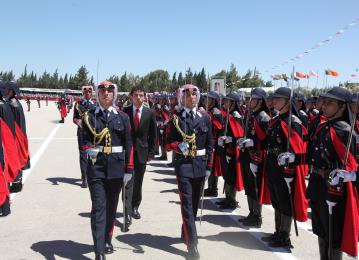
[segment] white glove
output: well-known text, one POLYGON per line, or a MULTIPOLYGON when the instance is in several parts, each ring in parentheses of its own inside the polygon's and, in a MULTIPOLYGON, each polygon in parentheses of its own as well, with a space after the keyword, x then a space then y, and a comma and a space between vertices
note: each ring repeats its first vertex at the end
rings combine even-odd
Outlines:
POLYGON ((253 175, 256 176, 258 171, 258 166, 256 164, 250 163, 250 169, 253 175))
POLYGON ((77 125, 80 127, 82 127, 82 120, 80 119, 77 120, 77 125))
POLYGON ((230 136, 226 136, 225 143, 227 144, 232 142, 232 137, 230 136))
POLYGON ((198 110, 203 112, 207 112, 206 111, 203 107, 199 107, 199 109, 198 110))
POLYGON ((248 138, 239 138, 237 141, 237 145, 238 145, 240 149, 252 147, 254 146, 254 143, 252 139, 248 138))
POLYGON ((164 132, 164 130, 162 129, 160 129, 160 133, 163 134, 164 132))
POLYGON ((227 137, 225 136, 220 136, 218 139, 218 145, 222 147, 224 146, 224 143, 227 137))
POLYGON ((354 172, 349 172, 345 170, 339 169, 335 169, 329 173, 329 177, 328 181, 331 186, 336 186, 340 184, 341 183, 352 181, 356 181, 356 173, 354 172))
POLYGON ((289 190, 290 192, 291 190, 291 186, 290 185, 292 181, 293 183, 294 177, 289 177, 291 178, 284 178, 286 182, 287 186, 289 190))
POLYGON ((189 144, 184 142, 181 142, 178 146, 178 147, 183 155, 188 155, 189 151, 188 152, 189 146, 189 144))
POLYGON ((123 182, 125 186, 126 186, 128 182, 132 179, 132 174, 128 173, 125 173, 123 178, 123 182))
POLYGON ((86 149, 87 157, 90 158, 96 158, 99 152, 99 149, 89 148, 90 149, 86 149))
POLYGON ((231 159, 231 157, 230 156, 226 156, 226 160, 228 164, 231 159))
POLYGON ((159 104, 157 104, 156 107, 157 109, 161 109, 161 105, 159 104))
POLYGON ((214 115, 218 115, 222 114, 220 110, 216 107, 215 106, 212 110, 212 112, 214 115))
POLYGON ((282 153, 278 155, 278 164, 279 166, 283 166, 287 164, 288 163, 293 163, 295 160, 295 154, 287 152, 283 153, 282 153))
POLYGON ((164 107, 165 110, 169 110, 169 108, 166 104, 164 107))
POLYGON ((242 117, 239 113, 238 111, 234 111, 232 114, 233 117, 239 119, 242 117))
POLYGON ((180 111, 180 107, 177 105, 173 108, 178 112, 180 111))
POLYGON ((205 180, 206 182, 209 178, 211 174, 211 171, 210 170, 206 170, 205 180))
POLYGON ((328 206, 328 210, 330 215, 332 215, 332 208, 338 203, 326 200, 326 202, 328 206))

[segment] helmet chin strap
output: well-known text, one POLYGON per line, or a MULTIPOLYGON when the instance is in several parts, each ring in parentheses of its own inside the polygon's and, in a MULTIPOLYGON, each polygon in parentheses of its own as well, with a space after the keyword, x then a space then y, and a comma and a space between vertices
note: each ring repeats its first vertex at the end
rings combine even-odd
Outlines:
POLYGON ((254 99, 256 100, 256 104, 254 108, 253 107, 252 111, 258 111, 256 110, 259 104, 260 103, 258 99, 254 99))
POLYGON ((330 116, 329 117, 327 116, 328 119, 332 119, 336 118, 336 116, 339 111, 341 107, 340 105, 335 112, 330 116))
POLYGON ((290 104, 288 103, 290 102, 287 102, 279 109, 278 110, 280 113, 284 107, 290 104))

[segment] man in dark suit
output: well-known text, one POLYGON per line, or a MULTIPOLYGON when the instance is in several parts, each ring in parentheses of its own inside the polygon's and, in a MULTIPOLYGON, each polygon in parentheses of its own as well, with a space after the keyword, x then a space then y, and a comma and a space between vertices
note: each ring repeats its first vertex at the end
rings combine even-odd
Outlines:
MULTIPOLYGON (((134 146, 134 177, 130 182, 128 186, 128 196, 126 204, 127 212, 131 212, 131 206, 132 208, 132 217, 139 220, 141 216, 138 210, 142 200, 142 185, 147 161, 153 158, 155 153, 156 127, 156 123, 155 114, 147 107, 143 105, 146 95, 143 87, 139 85, 134 87, 133 87, 130 93, 130 97, 132 101, 132 104, 123 108, 123 112, 127 113, 130 119, 132 131, 132 138, 134 146)), ((128 219, 128 224, 131 224, 131 218, 128 219)))

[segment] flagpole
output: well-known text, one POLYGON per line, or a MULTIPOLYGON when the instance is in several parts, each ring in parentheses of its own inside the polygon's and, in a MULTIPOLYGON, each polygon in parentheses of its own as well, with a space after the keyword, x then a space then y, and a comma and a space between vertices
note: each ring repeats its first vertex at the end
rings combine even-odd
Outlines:
POLYGON ((327 90, 328 86, 328 75, 326 75, 325 83, 325 87, 327 90))
POLYGON ((309 90, 309 85, 310 77, 308 73, 308 76, 307 81, 308 79, 307 84, 307 90, 309 90))
POLYGON ((317 77, 316 83, 316 87, 317 89, 319 79, 319 75, 318 72, 319 74, 318 70, 317 73, 316 77, 317 77))
POLYGON ((325 86, 325 80, 326 74, 324 70, 324 74, 322 83, 322 87, 324 90, 325 86))

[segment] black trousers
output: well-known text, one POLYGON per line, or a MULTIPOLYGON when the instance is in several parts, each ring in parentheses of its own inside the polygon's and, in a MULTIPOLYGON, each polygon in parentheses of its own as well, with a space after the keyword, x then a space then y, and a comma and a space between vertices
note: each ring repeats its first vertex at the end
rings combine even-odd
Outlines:
POLYGON ((204 177, 198 178, 192 178, 177 176, 177 181, 180 198, 181 204, 181 210, 183 225, 183 230, 184 234, 185 242, 188 247, 194 246, 198 244, 198 240, 196 227, 195 222, 197 215, 200 199, 202 187, 204 183, 204 177))
POLYGON ((105 242, 111 242, 115 220, 116 211, 118 203, 119 195, 123 183, 123 179, 106 179, 94 178, 88 180, 89 189, 91 197, 92 202, 91 217, 91 226, 95 252, 100 253, 104 253, 105 246, 105 242))
POLYGON ((82 147, 82 140, 81 135, 78 135, 78 142, 79 154, 79 158, 81 174, 81 179, 84 180, 86 179, 86 172, 88 161, 86 152, 82 147))
MULTIPOLYGON (((266 169, 268 174, 268 184, 270 195, 271 202, 274 209, 278 210, 282 214, 288 216, 292 216, 290 204, 290 200, 288 188, 284 178, 284 174, 282 168, 278 164, 277 160, 277 156, 273 154, 268 154, 267 161, 266 169)), ((294 194, 294 190, 292 186, 292 191, 294 194)))
POLYGON ((137 209, 140 205, 142 200, 142 187, 144 176, 146 169, 146 164, 140 163, 138 161, 135 155, 134 166, 133 186, 132 201, 132 206, 133 208, 137 207, 137 209))
MULTIPOLYGON (((313 233, 323 240, 327 247, 328 246, 329 238, 329 213, 328 206, 326 202, 327 190, 327 181, 313 171, 310 176, 307 191, 307 198, 311 200, 309 204, 312 212, 312 221, 313 233)), ((333 208, 333 216, 332 214, 333 222, 332 227, 333 235, 332 248, 340 248, 342 240, 343 230, 345 215, 345 208, 346 194, 333 208)))
POLYGON ((136 155, 134 158, 134 172, 133 177, 128 183, 126 186, 126 197, 125 199, 126 211, 129 215, 133 212, 133 208, 137 208, 140 206, 142 199, 142 187, 144 176, 144 174, 146 170, 146 164, 140 163, 139 164, 138 160, 136 155))

